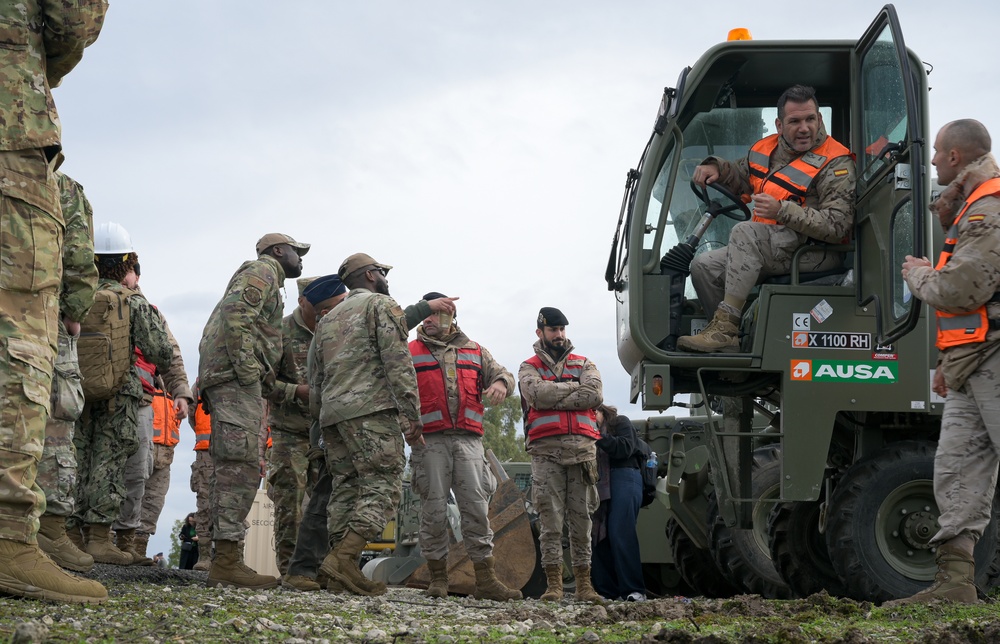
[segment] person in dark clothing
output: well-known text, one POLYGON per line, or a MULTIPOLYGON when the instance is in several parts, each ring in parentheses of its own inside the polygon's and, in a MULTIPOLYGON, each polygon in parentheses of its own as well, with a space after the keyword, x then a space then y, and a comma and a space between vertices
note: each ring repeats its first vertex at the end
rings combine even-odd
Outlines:
POLYGON ((198 538, 196 530, 195 513, 189 513, 186 518, 179 535, 182 542, 179 564, 179 569, 191 570, 198 561, 199 557, 198 543, 198 538))
POLYGON ((593 584, 599 594, 610 599, 624 599, 630 601, 641 601, 646 599, 636 526, 642 498, 642 484, 640 454, 636 430, 628 418, 618 414, 615 407, 603 403, 595 412, 601 435, 597 443, 600 506, 594 516, 592 576, 593 584))

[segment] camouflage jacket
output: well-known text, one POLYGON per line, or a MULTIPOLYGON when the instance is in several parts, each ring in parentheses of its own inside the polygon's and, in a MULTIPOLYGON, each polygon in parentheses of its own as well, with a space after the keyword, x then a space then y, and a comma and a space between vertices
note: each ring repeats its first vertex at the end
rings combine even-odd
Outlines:
POLYGON ((402 416, 414 421, 419 420, 419 402, 415 372, 407 343, 408 327, 402 308, 389 296, 359 288, 351 291, 342 304, 318 321, 309 359, 310 410, 322 427, 385 410, 396 409, 402 416))
POLYGON ((469 348, 474 349, 478 346, 482 353, 481 375, 482 373, 481 389, 484 390, 498 380, 506 387, 507 395, 512 395, 514 391, 514 376, 494 359, 486 348, 470 340, 455 324, 455 331, 443 338, 434 338, 425 334, 422 326, 417 328, 417 340, 423 343, 439 364, 444 375, 445 385, 449 405, 450 419, 459 419, 459 396, 456 362, 458 348, 469 348))
MULTIPOLYGON (((160 315, 141 293, 128 289, 113 280, 99 279, 98 289, 109 288, 118 292, 127 292, 130 312, 130 341, 133 349, 138 347, 145 357, 159 369, 164 371, 169 368, 172 350, 167 332, 160 315)), ((137 366, 133 365, 130 369, 130 373, 118 395, 123 395, 139 399, 143 399, 143 390, 137 366)))
MULTIPOLYGON (((988 195, 973 202, 958 223, 958 240, 947 264, 939 271, 932 266, 912 268, 905 278, 913 295, 935 309, 954 314, 969 313, 990 300, 1000 289, 1000 198, 988 195)), ((986 155, 965 168, 945 190, 933 206, 944 224, 950 227, 967 197, 986 180, 1000 175, 1000 170, 991 155, 986 155)), ((958 390, 982 362, 1000 347, 1000 330, 990 330, 984 342, 949 347, 940 353, 938 368, 943 370, 948 389, 958 390)), ((1000 303, 990 302, 987 311, 990 319, 1000 319, 1000 303)))
POLYGON ((188 382, 187 375, 180 348, 168 325, 161 311, 156 308, 167 334, 171 349, 171 354, 168 370, 158 372, 162 381, 160 388, 174 398, 185 398, 192 407, 189 413, 193 413, 194 397, 188 382))
POLYGON ((107 0, 22 0, 0 2, 0 129, 0 150, 58 147, 60 143, 60 125, 50 88, 57 86, 82 58, 84 48, 96 40, 101 30, 108 5, 107 0))
POLYGON ((82 321, 93 304, 98 280, 98 273, 94 258, 94 251, 92 231, 93 225, 93 211, 81 185, 63 173, 56 173, 61 197, 61 205, 65 226, 63 249, 63 272, 60 299, 60 312, 67 317, 78 322, 82 321))
POLYGON ((277 365, 275 385, 268 397, 271 404, 269 422, 272 428, 307 435, 311 419, 309 405, 296 398, 295 392, 298 385, 308 384, 307 358, 314 334, 305 324, 301 308, 297 307, 293 312, 282 320, 281 357, 277 365))
MULTIPOLYGON (((807 191, 804 207, 791 201, 782 201, 780 209, 775 219, 779 223, 816 240, 836 244, 851 236, 853 226, 856 176, 855 163, 850 156, 836 158, 827 163, 811 183, 807 191), (842 176, 836 176, 839 170, 842 176)), ((747 157, 733 163, 715 156, 706 159, 701 163, 716 165, 720 172, 719 182, 738 195, 751 193, 747 157)), ((769 173, 786 165, 802 154, 796 152, 783 137, 779 137, 779 144, 770 157, 769 173)), ((814 147, 823 143, 828 135, 821 126, 814 147)))
MULTIPOLYGON (((596 365, 587 358, 579 381, 553 381, 543 380, 537 370, 527 362, 521 363, 518 379, 523 404, 538 410, 587 410, 597 408, 603 401, 603 391, 601 377, 596 365)), ((566 356, 573 352, 573 344, 567 338, 565 354, 557 362, 542 346, 541 340, 536 341, 533 346, 536 355, 558 378, 563 373, 566 356)))
POLYGON ((280 291, 285 279, 284 270, 274 258, 264 255, 243 264, 232 277, 222 299, 213 311, 206 325, 199 347, 200 359, 198 372, 202 391, 220 383, 236 380, 244 386, 263 381, 271 374, 280 357, 281 349, 280 341, 283 300, 280 291))

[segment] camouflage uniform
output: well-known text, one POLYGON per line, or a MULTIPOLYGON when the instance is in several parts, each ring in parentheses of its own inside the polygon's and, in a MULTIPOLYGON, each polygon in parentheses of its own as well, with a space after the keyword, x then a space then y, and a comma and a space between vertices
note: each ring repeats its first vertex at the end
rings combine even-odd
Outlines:
POLYGON ((415 372, 407 344, 408 327, 403 310, 391 297, 358 287, 335 309, 318 322, 309 358, 309 381, 311 393, 310 408, 322 427, 328 470, 333 478, 331 498, 328 507, 328 525, 331 545, 338 543, 350 531, 370 541, 378 537, 395 513, 401 496, 401 475, 405 464, 404 447, 400 416, 415 422, 419 420, 419 404, 415 372))
MULTIPOLYGON (((74 439, 78 458, 78 485, 72 525, 89 524, 109 525, 118 517, 125 494, 124 478, 126 460, 138 449, 138 410, 143 391, 137 368, 133 364, 121 388, 110 400, 86 402, 74 439)), ((141 294, 130 290, 113 281, 101 278, 98 287, 128 294, 130 313, 130 340, 132 349, 138 347, 147 359, 163 370, 169 366, 171 347, 164 325, 158 313, 141 294)))
MULTIPOLYGON (((47 505, 46 514, 67 517, 73 514, 77 471, 76 452, 73 443, 74 426, 83 411, 84 401, 82 383, 76 348, 77 338, 69 335, 61 318, 59 322, 58 349, 53 377, 51 399, 52 412, 46 424, 43 456, 38 466, 37 483, 45 493, 47 505)), ((93 217, 92 208, 80 185, 62 173, 56 173, 60 189, 62 213, 66 223, 63 251, 63 268, 60 315, 78 322, 83 320, 93 303, 98 280, 98 273, 94 260, 92 233, 93 217)))
MULTIPOLYGON (((451 429, 424 433, 425 446, 414 445, 411 456, 413 489, 421 498, 420 548, 424 557, 433 560, 447 559, 449 549, 449 533, 446 513, 449 494, 453 491, 460 514, 463 542, 472 562, 480 562, 493 554, 493 535, 488 518, 489 499, 496 487, 496 482, 485 459, 481 435, 464 429, 451 429)), ((451 333, 441 338, 429 337, 420 326, 417 332, 418 340, 424 344, 439 364, 444 377, 451 420, 459 417, 459 396, 456 363, 457 349, 480 347, 482 355, 480 387, 479 395, 494 382, 501 382, 510 395, 514 390, 514 377, 496 361, 486 349, 473 342, 455 325, 451 333)))
POLYGON ((278 363, 281 354, 280 331, 283 302, 280 291, 285 279, 284 269, 273 257, 263 255, 254 260, 245 262, 231 278, 224 297, 216 307, 206 325, 200 345, 199 379, 202 397, 210 414, 212 430, 210 452, 214 465, 210 497, 213 516, 213 536, 214 540, 241 541, 245 534, 244 520, 249 513, 260 481, 260 460, 262 452, 259 434, 264 418, 262 383, 278 363))
POLYGON ((278 571, 284 574, 295 548, 296 536, 302 517, 302 508, 308 474, 309 428, 311 421, 308 404, 295 397, 296 386, 308 383, 307 358, 313 334, 304 321, 301 308, 297 308, 282 320, 282 355, 277 367, 277 382, 268 399, 271 403, 270 424, 273 442, 268 459, 268 481, 272 488, 275 512, 274 535, 278 571))
MULTIPOLYGON (((203 447, 198 442, 200 437, 196 433, 195 458, 191 465, 190 488, 196 496, 196 513, 195 520, 200 549, 203 544, 210 544, 212 540, 212 528, 213 522, 210 501, 211 478, 214 468, 207 444, 203 447)), ((193 393, 198 402, 191 408, 188 419, 191 427, 195 428, 200 400, 200 393, 196 389, 193 393)))
MULTIPOLYGON (((541 559, 543 566, 560 566, 563 560, 562 538, 564 518, 568 527, 571 558, 574 567, 591 565, 591 516, 598 507, 596 440, 586 436, 572 434, 543 437, 529 442, 527 449, 532 461, 532 501, 539 516, 541 559)), ((537 410, 588 410, 596 408, 603 402, 601 376, 595 364, 587 359, 579 382, 559 382, 543 380, 534 366, 526 362, 521 364, 518 377, 522 404, 537 410)), ((565 368, 565 359, 574 349, 568 338, 565 343, 563 356, 557 363, 545 350, 540 339, 534 345, 535 353, 558 378, 565 368)))
MULTIPOLYGON (((935 498, 941 514, 938 520, 940 528, 930 543, 942 544, 959 535, 979 540, 990 518, 1000 458, 1000 330, 989 330, 985 341, 946 348, 940 354, 937 368, 943 371, 948 390, 942 418, 941 432, 935 458, 934 479, 935 498)), ((913 294, 930 306, 948 313, 966 313, 989 301, 987 312, 991 321, 1000 319, 1000 303, 990 301, 1000 289, 1000 198, 988 195, 974 202, 959 221, 957 243, 947 264, 939 271, 931 267, 917 267, 910 270, 905 278, 913 294)), ((959 193, 954 202, 959 209, 966 197, 985 180, 1000 174, 992 155, 986 155, 968 166, 942 194, 943 201, 955 190, 959 193)), ((959 211, 955 209, 946 220, 953 220, 959 211)))
MULTIPOLYGON (((133 519, 129 520, 126 514, 126 506, 123 505, 122 515, 119 519, 122 528, 137 527, 140 534, 150 535, 155 534, 158 521, 170 483, 170 468, 173 461, 175 446, 153 442, 150 458, 151 466, 150 474, 143 483, 132 514, 133 519)), ((179 345, 169 328, 161 312, 156 309, 163 321, 171 347, 170 369, 160 374, 159 388, 170 395, 174 399, 183 398, 187 400, 189 405, 189 413, 193 413, 194 398, 188 383, 184 364, 179 345)))
MULTIPOLYGON (((727 247, 699 254, 691 264, 691 279, 705 311, 711 316, 726 294, 745 301, 754 287, 769 276, 790 273, 792 255, 802 245, 816 241, 838 244, 850 236, 854 218, 855 164, 852 158, 844 156, 831 160, 817 175, 808 188, 804 207, 791 201, 783 201, 776 217, 777 225, 750 221, 738 223, 733 229, 727 247)), ((734 163, 717 157, 710 157, 701 163, 716 165, 721 173, 717 182, 739 195, 751 193, 747 158, 734 163)), ((800 262, 801 271, 822 271, 840 267, 843 262, 843 254, 818 249, 804 254, 800 262)), ((770 157, 769 172, 782 168, 799 156, 780 135, 779 144, 770 157)), ((815 146, 821 145, 829 135, 820 127, 815 146)))
POLYGON ((44 495, 36 481, 37 466, 42 454, 54 362, 58 347, 58 303, 62 272, 63 221, 58 186, 51 164, 60 145, 60 125, 50 90, 81 60, 84 48, 97 39, 108 3, 104 0, 62 3, 28 1, 0 3, 0 17, 5 45, 0 48, 0 228, 5 232, 0 242, 0 387, 4 401, 0 427, 0 494, 0 538, 34 544, 40 515, 44 510, 44 495))

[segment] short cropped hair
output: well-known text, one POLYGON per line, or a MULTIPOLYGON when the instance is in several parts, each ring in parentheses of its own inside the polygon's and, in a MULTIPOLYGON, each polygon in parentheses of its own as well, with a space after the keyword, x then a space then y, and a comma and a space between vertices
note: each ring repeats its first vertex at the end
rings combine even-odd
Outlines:
POLYGON ((789 101, 800 103, 810 101, 814 102, 818 111, 819 106, 814 87, 797 84, 785 90, 778 99, 777 108, 778 118, 783 120, 785 104, 789 101))

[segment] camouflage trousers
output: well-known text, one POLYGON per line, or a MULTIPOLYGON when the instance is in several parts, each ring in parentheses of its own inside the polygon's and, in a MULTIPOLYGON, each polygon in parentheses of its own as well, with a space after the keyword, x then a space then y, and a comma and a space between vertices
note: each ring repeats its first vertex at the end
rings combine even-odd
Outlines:
POLYGON ((934 477, 935 499, 941 514, 938 520, 940 528, 932 540, 935 545, 965 533, 977 540, 981 537, 991 517, 993 497, 997 482, 1000 457, 1000 351, 995 351, 968 378, 960 390, 949 390, 943 412, 940 438, 935 456, 934 477))
POLYGON ((125 484, 125 465, 128 459, 138 448, 137 436, 139 399, 119 394, 109 400, 87 403, 74 437, 78 460, 78 481, 75 512, 69 525, 90 524, 111 525, 117 518, 126 495, 125 484))
POLYGON ((151 405, 140 405, 137 414, 138 421, 137 428, 137 451, 126 461, 124 477, 126 492, 117 520, 113 524, 114 530, 137 529, 140 523, 141 506, 147 480, 152 472, 153 409, 151 405))
POLYGON ((166 495, 169 489, 171 476, 170 469, 174 459, 175 446, 154 444, 152 456, 153 470, 145 485, 145 491, 142 498, 139 531, 150 535, 155 534, 157 523, 163 508, 166 495))
MULTIPOLYGON (((697 255, 691 265, 691 281, 706 312, 711 317, 726 294, 745 301, 754 287, 770 276, 790 274, 792 256, 797 249, 808 242, 809 237, 783 225, 775 225, 756 222, 742 222, 735 225, 731 232, 728 246, 697 255)), ((805 252, 799 263, 801 271, 808 272, 829 270, 841 266, 844 259, 843 254, 825 251, 818 245, 816 252, 805 252)))
POLYGON ((387 524, 395 515, 401 497, 402 487, 401 476, 405 465, 404 442, 398 414, 395 410, 387 410, 323 427, 327 467, 332 477, 332 491, 328 508, 328 528, 331 547, 340 542, 349 530, 371 541, 379 537, 387 524))
POLYGON ((191 490, 196 496, 196 532, 200 542, 204 543, 212 541, 212 529, 213 521, 210 500, 210 494, 211 480, 214 467, 211 456, 207 450, 195 450, 195 459, 192 463, 191 468, 190 486, 191 490))
POLYGON ((37 470, 37 483, 46 495, 46 514, 65 517, 71 516, 74 510, 77 473, 76 449, 73 443, 76 422, 82 413, 84 405, 84 398, 76 348, 77 338, 69 335, 60 319, 58 340, 59 346, 53 377, 51 399, 51 414, 46 424, 43 454, 37 470))
POLYGON ((213 540, 239 541, 245 538, 244 522, 250 511, 260 483, 260 460, 259 443, 264 411, 260 382, 244 387, 234 380, 204 389, 203 394, 209 400, 212 437, 209 448, 214 465, 210 488, 210 504, 213 517, 213 540))
POLYGON ((447 513, 448 494, 453 491, 460 514, 462 540, 472 562, 480 562, 493 553, 493 535, 488 518, 489 500, 496 488, 496 481, 485 459, 482 438, 470 432, 459 430, 424 434, 426 446, 413 446, 411 456, 413 489, 421 497, 419 537, 421 552, 425 558, 435 560, 447 559, 449 549, 449 535, 447 513))
POLYGON ((56 180, 42 150, 0 151, 0 392, 3 398, 0 422, 0 538, 33 543, 38 529, 38 517, 45 511, 45 497, 36 480, 37 466, 42 456, 46 422, 50 409, 49 397, 57 345, 58 300, 62 274, 62 245, 64 229, 56 180))
POLYGON ((591 541, 592 515, 600 505, 596 482, 596 461, 566 465, 532 455, 532 502, 539 518, 541 561, 544 566, 563 564, 562 538, 564 522, 568 529, 570 553, 573 566, 590 566, 592 547, 591 541))
POLYGON ((309 467, 308 452, 310 447, 308 434, 286 431, 272 426, 272 446, 269 451, 268 480, 272 490, 271 497, 274 503, 275 520, 274 525, 274 538, 277 568, 281 574, 285 574, 291 557, 295 549, 298 528, 301 521, 309 467))

